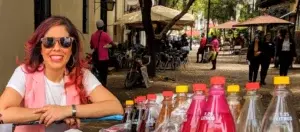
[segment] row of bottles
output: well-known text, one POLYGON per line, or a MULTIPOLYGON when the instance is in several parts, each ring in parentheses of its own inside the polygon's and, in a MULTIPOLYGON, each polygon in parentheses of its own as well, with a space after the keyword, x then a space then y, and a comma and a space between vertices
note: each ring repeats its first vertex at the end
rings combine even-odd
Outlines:
POLYGON ((207 89, 206 84, 193 84, 193 97, 188 97, 188 86, 177 86, 175 102, 173 100, 174 93, 171 91, 163 91, 162 93, 164 98, 161 104, 156 103, 156 94, 148 94, 146 100, 146 96, 138 96, 135 100, 135 106, 133 100, 126 101, 125 115, 123 121, 126 125, 126 131, 131 132, 300 132, 299 123, 294 110, 291 104, 291 93, 287 88, 290 82, 288 77, 275 77, 274 82, 275 88, 273 93, 273 97, 265 113, 264 108, 261 102, 261 97, 258 91, 260 87, 258 83, 247 83, 243 106, 241 105, 240 88, 238 85, 229 85, 227 88, 227 96, 226 98, 225 83, 225 77, 212 77, 210 83, 210 88, 207 93, 207 89))

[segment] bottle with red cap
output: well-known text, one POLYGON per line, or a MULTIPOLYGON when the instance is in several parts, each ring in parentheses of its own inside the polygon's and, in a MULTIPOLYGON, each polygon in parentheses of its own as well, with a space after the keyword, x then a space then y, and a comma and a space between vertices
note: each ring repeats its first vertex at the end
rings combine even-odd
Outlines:
POLYGON ((225 83, 225 78, 223 77, 212 77, 211 80, 211 87, 209 91, 209 94, 208 99, 203 110, 203 112, 201 118, 197 127, 197 132, 235 132, 235 124, 231 113, 226 99, 224 87, 225 83))
POLYGON ((156 102, 156 94, 148 94, 147 97, 148 103, 147 101, 146 107, 145 114, 144 114, 142 122, 139 129, 139 132, 153 132, 155 129, 156 122, 159 112, 159 106, 156 102))
POLYGON ((206 84, 194 84, 193 87, 194 95, 193 95, 191 104, 187 112, 187 120, 183 123, 182 132, 196 132, 197 128, 197 125, 200 120, 200 117, 204 107, 206 100, 205 92, 206 90, 206 84))
POLYGON ((253 82, 252 83, 248 83, 246 84, 246 88, 247 92, 245 96, 244 95, 245 102, 243 106, 239 116, 237 120, 237 125, 236 127, 238 132, 261 132, 261 125, 264 112, 264 109, 261 101, 261 97, 259 93, 256 91, 258 91, 260 87, 259 83, 253 82))
POLYGON ((143 103, 146 101, 146 97, 144 96, 138 96, 135 100, 136 104, 135 108, 135 112, 133 113, 132 120, 131 131, 133 132, 137 132, 141 124, 143 115, 144 115, 145 108, 145 104, 143 103))
POLYGON ((167 125, 170 120, 169 121, 171 113, 173 109, 172 99, 173 95, 173 92, 171 91, 163 91, 163 94, 164 98, 162 107, 157 120, 156 123, 156 130, 154 131, 161 132, 165 132, 167 127, 167 125))

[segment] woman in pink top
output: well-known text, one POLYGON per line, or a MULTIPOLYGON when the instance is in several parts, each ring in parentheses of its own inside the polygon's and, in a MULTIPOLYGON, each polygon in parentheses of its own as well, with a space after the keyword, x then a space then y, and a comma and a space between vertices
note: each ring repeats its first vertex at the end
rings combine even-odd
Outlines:
POLYGON ((217 38, 218 37, 214 35, 212 38, 212 43, 211 41, 212 49, 215 53, 216 51, 216 56, 211 60, 212 62, 212 66, 211 70, 215 70, 216 69, 217 55, 218 57, 219 47, 219 42, 217 38))
POLYGON ((23 123, 31 121, 38 121, 44 125, 32 126, 16 127, 16 132, 62 132, 74 125, 80 125, 79 118, 96 118, 109 115, 118 114, 122 114, 123 110, 121 105, 117 98, 105 88, 85 66, 86 62, 83 61, 82 46, 82 42, 75 26, 66 17, 58 16, 52 16, 40 24, 29 40, 25 45, 25 56, 24 63, 16 69, 8 83, 0 99, 0 123, 23 123), (53 124, 54 121, 59 121, 64 120, 67 124, 53 124))

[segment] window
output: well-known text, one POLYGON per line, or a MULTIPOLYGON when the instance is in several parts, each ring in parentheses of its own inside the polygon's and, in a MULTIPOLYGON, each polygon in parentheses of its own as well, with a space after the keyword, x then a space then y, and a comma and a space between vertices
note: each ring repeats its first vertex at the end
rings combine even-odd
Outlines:
POLYGON ((82 14, 83 12, 82 17, 82 32, 84 33, 88 33, 88 28, 89 30, 88 23, 89 25, 88 19, 89 21, 88 16, 89 13, 88 8, 88 1, 90 0, 83 0, 83 8, 82 12, 83 10, 82 14))

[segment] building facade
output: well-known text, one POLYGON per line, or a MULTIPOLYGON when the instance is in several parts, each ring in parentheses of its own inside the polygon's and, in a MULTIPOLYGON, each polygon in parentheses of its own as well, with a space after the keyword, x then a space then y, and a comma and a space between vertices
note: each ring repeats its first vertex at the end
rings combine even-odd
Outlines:
MULTIPOLYGON (((16 61, 17 56, 22 62, 24 55, 24 45, 34 31, 37 26, 45 19, 50 16, 55 15, 60 15, 65 16, 71 20, 80 32, 84 45, 84 52, 92 52, 89 48, 89 43, 91 34, 96 31, 96 27, 95 22, 100 19, 102 14, 106 14, 103 11, 100 0, 0 0, 0 38, 1 42, 0 55, 0 60, 1 62, 0 67, 1 71, 0 82, 1 91, 3 90, 11 76, 17 66, 16 61)), ((106 11, 107 15, 107 31, 113 39, 113 40, 117 42, 122 40, 123 29, 120 27, 114 25, 115 21, 123 15, 125 10, 125 0, 115 0, 115 6, 113 11, 106 11)))

